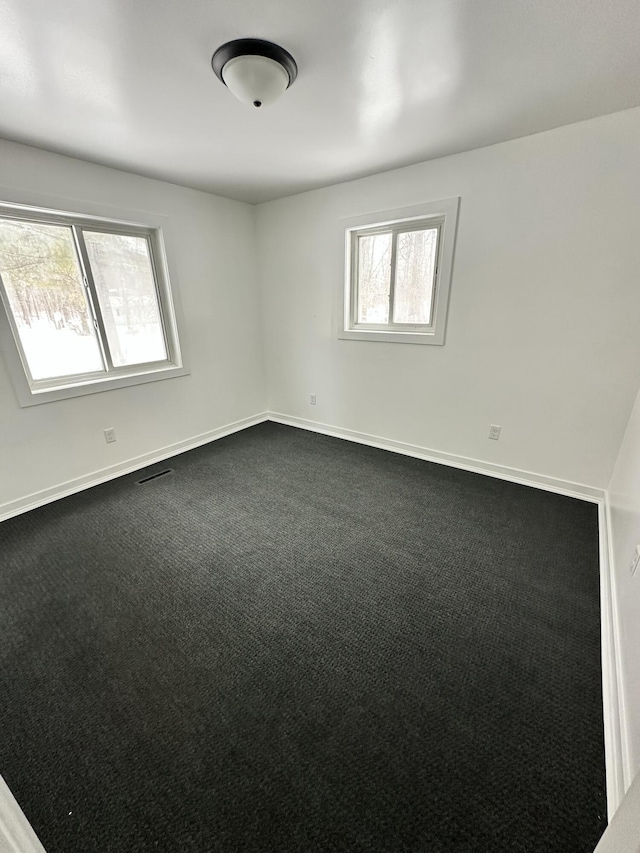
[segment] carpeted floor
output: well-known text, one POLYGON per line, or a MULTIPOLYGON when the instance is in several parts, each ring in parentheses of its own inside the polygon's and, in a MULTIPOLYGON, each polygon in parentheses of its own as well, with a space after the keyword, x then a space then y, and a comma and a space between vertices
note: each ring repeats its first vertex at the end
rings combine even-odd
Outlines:
POLYGON ((172 467, 175 472, 137 486, 140 471, 0 524, 0 769, 49 853, 207 853, 313 853, 317 851, 591 853, 605 826, 603 731, 600 671, 597 511, 588 503, 274 424, 263 424, 170 460, 144 474, 172 467))

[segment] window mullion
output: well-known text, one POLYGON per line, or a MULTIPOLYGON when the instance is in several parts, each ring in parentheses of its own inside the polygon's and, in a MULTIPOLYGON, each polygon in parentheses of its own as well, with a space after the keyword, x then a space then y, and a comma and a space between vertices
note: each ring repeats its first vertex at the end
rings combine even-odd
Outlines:
POLYGON ((431 324, 433 325, 436 305, 436 301, 438 297, 439 281, 439 274, 441 259, 440 260, 442 229, 442 224, 438 224, 436 232, 436 243, 433 275, 431 296, 430 311, 431 324))
POLYGON ((112 372, 114 368, 113 361, 101 312, 99 308, 99 302, 96 288, 81 227, 72 225, 86 292, 97 334, 99 344, 107 372, 112 372))
POLYGON ((351 240, 351 280, 353 284, 350 295, 350 304, 349 309, 352 323, 358 323, 359 319, 359 246, 360 235, 356 236, 352 235, 351 240))
MULTIPOLYGON (((155 294, 159 309, 162 305, 162 299, 159 288, 159 279, 156 256, 156 250, 152 236, 148 234, 146 238, 149 260, 153 275, 155 294)), ((175 357, 173 341, 169 337, 164 311, 160 309, 160 321, 167 357, 171 360, 175 357)))
POLYGON ((392 232, 392 243, 390 267, 389 309, 388 324, 392 325, 394 321, 395 295, 396 262, 397 246, 397 232, 394 228, 392 232))

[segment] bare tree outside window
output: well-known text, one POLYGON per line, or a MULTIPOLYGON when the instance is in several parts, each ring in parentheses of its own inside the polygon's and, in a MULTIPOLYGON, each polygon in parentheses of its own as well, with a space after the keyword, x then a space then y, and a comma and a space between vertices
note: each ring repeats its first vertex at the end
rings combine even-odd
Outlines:
POLYGON ((167 355, 147 239, 142 237, 101 232, 92 232, 84 230, 84 236, 114 366, 130 365, 165 360, 167 355))
POLYGON ((81 271, 77 260, 71 227, 0 219, 0 274, 31 374, 34 379, 46 379, 73 374, 103 371, 103 361, 87 299, 81 271))
POLYGON ((390 290, 392 235, 387 233, 367 236, 358 237, 358 270, 359 278, 358 323, 387 323, 389 318, 389 298, 390 290))
POLYGON ((406 232, 397 234, 395 292, 393 323, 430 324, 438 230, 433 229, 406 232))
POLYGON ((357 279, 357 323, 364 325, 396 325, 429 326, 431 320, 439 231, 438 227, 402 229, 398 228, 357 235, 357 266, 355 271, 357 279))

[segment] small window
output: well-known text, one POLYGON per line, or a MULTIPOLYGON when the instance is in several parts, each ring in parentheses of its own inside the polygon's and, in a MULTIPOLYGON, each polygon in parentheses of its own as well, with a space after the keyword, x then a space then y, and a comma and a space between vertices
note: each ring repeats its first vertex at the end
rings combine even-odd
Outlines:
MULTIPOLYGON (((177 331, 160 229, 51 211, 0 204, 0 291, 21 369, 12 371, 22 406, 184 373, 181 365, 177 331)), ((15 367, 17 359, 9 357, 15 367)))
POLYGON ((372 215, 346 226, 346 282, 344 292, 344 319, 338 335, 347 339, 439 344, 443 344, 458 204, 457 198, 412 208, 372 215), (386 219, 386 214, 399 214, 398 218, 386 219))

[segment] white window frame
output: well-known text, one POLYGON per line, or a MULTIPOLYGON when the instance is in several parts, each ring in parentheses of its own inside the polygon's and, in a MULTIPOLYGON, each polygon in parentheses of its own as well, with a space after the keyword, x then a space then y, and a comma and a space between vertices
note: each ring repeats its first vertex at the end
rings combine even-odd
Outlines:
POLYGON ((24 407, 185 375, 189 372, 185 364, 178 331, 178 305, 174 273, 170 277, 162 225, 164 218, 145 214, 145 222, 80 213, 2 201, 0 205, 0 216, 4 218, 60 225, 72 228, 83 282, 98 334, 99 342, 107 372, 76 374, 44 380, 33 380, 4 286, 0 280, 0 343, 20 405, 24 407), (153 272, 167 355, 167 360, 115 367, 104 350, 106 335, 84 242, 77 237, 76 228, 146 238, 153 272))
MULTIPOLYGON (((437 345, 444 345, 459 203, 459 197, 427 202, 409 207, 377 212, 358 217, 350 218, 341 222, 341 238, 344 249, 344 274, 338 335, 340 339, 350 340, 437 345), (402 324, 391 322, 384 324, 358 323, 357 243, 360 236, 391 232, 394 248, 398 233, 420 229, 438 228, 438 233, 430 325, 402 324)), ((392 261, 392 275, 395 268, 392 261)))

